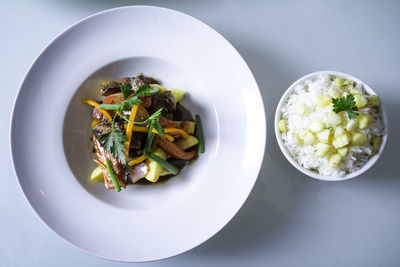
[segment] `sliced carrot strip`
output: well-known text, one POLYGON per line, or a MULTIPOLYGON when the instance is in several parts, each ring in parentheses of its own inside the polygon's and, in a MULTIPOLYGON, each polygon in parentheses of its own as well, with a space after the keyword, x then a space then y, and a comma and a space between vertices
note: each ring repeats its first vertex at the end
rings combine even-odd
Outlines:
POLYGON ((128 166, 132 166, 137 164, 143 161, 147 158, 145 155, 143 155, 139 157, 134 159, 129 162, 128 161, 128 166))
POLYGON ((112 120, 112 118, 108 112, 104 110, 98 108, 98 103, 97 103, 94 101, 89 99, 85 99, 84 101, 83 99, 83 103, 96 107, 99 111, 101 113, 105 115, 107 119, 111 122, 112 120))
POLYGON ((184 139, 190 138, 189 137, 189 135, 184 131, 180 129, 176 128, 165 128, 164 131, 166 133, 176 133, 174 132, 181 134, 184 139))
POLYGON ((127 160, 129 157, 129 148, 131 140, 132 134, 133 123, 135 119, 138 108, 138 105, 134 105, 131 110, 131 111, 127 128, 126 132, 127 142, 125 142, 125 145, 126 149, 125 153, 127 160))

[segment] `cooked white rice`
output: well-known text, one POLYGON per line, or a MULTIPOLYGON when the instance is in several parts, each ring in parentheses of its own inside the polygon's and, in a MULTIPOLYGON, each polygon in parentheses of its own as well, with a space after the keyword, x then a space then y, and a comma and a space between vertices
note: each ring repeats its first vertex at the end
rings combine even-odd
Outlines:
MULTIPOLYGON (((297 139, 298 134, 308 130, 311 122, 319 121, 329 125, 327 119, 328 114, 332 114, 332 104, 321 108, 317 103, 317 98, 322 95, 328 95, 331 97, 339 97, 344 91, 335 85, 333 81, 336 77, 324 74, 306 81, 302 84, 298 85, 293 92, 288 98, 281 110, 281 119, 285 120, 287 127, 287 131, 281 133, 282 140, 289 154, 301 165, 306 168, 327 176, 335 176, 340 177, 358 170, 367 162, 372 155, 372 137, 381 137, 385 134, 379 106, 378 108, 366 107, 359 110, 358 113, 367 113, 372 116, 372 122, 367 128, 357 130, 367 135, 368 140, 364 145, 358 146, 350 146, 348 154, 343 158, 338 168, 333 168, 329 163, 329 155, 336 152, 332 151, 326 156, 321 158, 316 153, 316 148, 315 143, 310 145, 305 145, 297 139), (299 105, 303 104, 306 112, 302 115, 297 115, 296 108, 297 110, 299 105)), ((367 94, 361 84, 355 84, 355 88, 362 90, 364 94, 367 94)), ((344 120, 349 120, 348 116, 342 116, 344 120)))

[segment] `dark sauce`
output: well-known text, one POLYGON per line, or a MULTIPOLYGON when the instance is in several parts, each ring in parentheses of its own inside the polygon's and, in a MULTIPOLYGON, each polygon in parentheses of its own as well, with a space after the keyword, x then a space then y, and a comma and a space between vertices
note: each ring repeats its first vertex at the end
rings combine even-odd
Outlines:
POLYGON ((194 121, 193 115, 192 114, 188 109, 178 102, 176 106, 176 110, 173 114, 173 120, 178 121, 194 121))

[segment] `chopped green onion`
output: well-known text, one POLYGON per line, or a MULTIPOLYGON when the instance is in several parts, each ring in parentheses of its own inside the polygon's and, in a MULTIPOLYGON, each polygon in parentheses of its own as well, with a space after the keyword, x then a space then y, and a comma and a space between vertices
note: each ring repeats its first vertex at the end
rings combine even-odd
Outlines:
POLYGON ((344 84, 344 80, 342 78, 338 77, 334 80, 336 86, 340 88, 342 88, 344 84))
POLYGON ((146 156, 151 159, 155 161, 159 164, 164 168, 169 171, 174 175, 178 174, 179 170, 179 169, 165 160, 159 157, 153 153, 150 153, 146 156))
POLYGON ((100 109, 107 110, 119 110, 121 106, 120 104, 99 104, 98 108, 100 109))
POLYGON ((107 169, 111 178, 113 184, 117 192, 121 191, 119 184, 115 176, 110 160, 107 159, 106 162, 107 169))
POLYGON ((197 113, 195 116, 196 126, 196 136, 199 141, 199 151, 200 153, 204 153, 205 151, 205 144, 204 139, 202 126, 200 117, 197 113))
POLYGON ((159 119, 155 120, 152 123, 152 127, 157 130, 157 131, 160 137, 161 136, 163 139, 165 136, 164 131, 160 123, 159 124, 159 119))
POLYGON ((143 152, 144 155, 147 156, 148 156, 148 153, 154 138, 154 133, 152 132, 153 128, 153 127, 151 124, 149 130, 147 137, 145 145, 143 152))

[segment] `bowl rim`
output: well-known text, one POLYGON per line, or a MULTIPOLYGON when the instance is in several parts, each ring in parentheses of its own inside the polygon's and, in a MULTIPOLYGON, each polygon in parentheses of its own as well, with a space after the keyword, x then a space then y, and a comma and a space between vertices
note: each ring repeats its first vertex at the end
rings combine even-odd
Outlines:
POLYGON ((282 96, 277 106, 274 121, 274 127, 276 139, 281 150, 287 160, 298 170, 304 174, 312 178, 323 181, 342 181, 357 177, 359 176, 371 168, 377 161, 381 155, 385 147, 388 136, 388 119, 381 97, 380 100, 380 108, 382 117, 382 121, 384 129, 384 134, 382 138, 382 143, 378 152, 373 156, 358 170, 341 177, 323 175, 305 168, 298 163, 288 152, 283 143, 278 126, 281 115, 281 107, 285 104, 287 99, 292 93, 296 87, 298 85, 308 79, 322 74, 326 74, 340 77, 354 81, 363 85, 364 90, 370 95, 374 94, 377 95, 375 91, 366 83, 358 78, 350 74, 337 71, 324 70, 322 71, 317 71, 303 76, 298 79, 288 87, 282 96))

